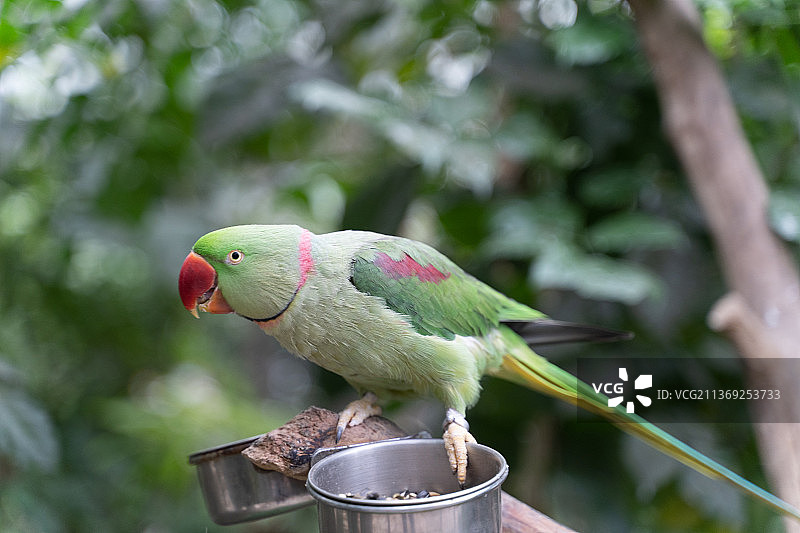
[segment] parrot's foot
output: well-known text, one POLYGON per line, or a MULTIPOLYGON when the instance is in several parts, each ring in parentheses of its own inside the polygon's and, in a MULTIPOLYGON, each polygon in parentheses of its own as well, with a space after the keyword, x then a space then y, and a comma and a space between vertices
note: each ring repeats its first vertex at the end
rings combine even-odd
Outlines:
POLYGON ((355 426, 361 423, 367 418, 374 415, 380 415, 382 411, 379 405, 377 405, 378 398, 373 392, 368 392, 358 400, 349 403, 339 415, 339 419, 337 424, 336 441, 338 443, 346 427, 351 426, 355 426))
POLYGON ((469 433, 469 425, 463 415, 454 409, 448 409, 444 423, 445 430, 443 434, 443 438, 448 458, 452 471, 456 474, 459 484, 463 488, 466 482, 466 471, 468 462, 466 445, 468 442, 473 443, 477 442, 473 436, 469 433))

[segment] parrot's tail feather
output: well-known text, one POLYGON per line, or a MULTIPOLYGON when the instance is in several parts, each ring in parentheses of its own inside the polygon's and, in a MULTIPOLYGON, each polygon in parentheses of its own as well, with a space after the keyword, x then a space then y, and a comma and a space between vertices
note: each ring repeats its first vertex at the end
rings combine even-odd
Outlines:
POLYGON ((581 324, 547 319, 538 319, 536 320, 510 320, 502 322, 519 336, 530 346, 537 346, 577 342, 606 342, 627 340, 633 337, 633 333, 581 324))
POLYGON ((606 397, 597 393, 588 385, 580 381, 576 377, 525 348, 524 358, 509 354, 504 357, 502 366, 496 375, 546 394, 569 402, 606 418, 624 431, 639 438, 648 444, 710 478, 724 480, 742 491, 772 507, 782 513, 800 520, 800 510, 776 496, 754 484, 689 446, 653 424, 634 414, 628 412, 622 407, 610 408, 606 397))

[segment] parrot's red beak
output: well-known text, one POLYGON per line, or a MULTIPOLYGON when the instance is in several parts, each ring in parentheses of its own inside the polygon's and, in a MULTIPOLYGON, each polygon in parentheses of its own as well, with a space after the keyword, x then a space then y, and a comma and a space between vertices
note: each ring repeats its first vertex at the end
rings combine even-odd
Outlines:
POLYGON ((203 311, 219 314, 231 313, 233 310, 223 297, 217 286, 217 276, 213 267, 204 259, 194 252, 190 252, 184 261, 180 271, 178 283, 179 293, 184 307, 196 317, 199 317, 198 308, 203 311))

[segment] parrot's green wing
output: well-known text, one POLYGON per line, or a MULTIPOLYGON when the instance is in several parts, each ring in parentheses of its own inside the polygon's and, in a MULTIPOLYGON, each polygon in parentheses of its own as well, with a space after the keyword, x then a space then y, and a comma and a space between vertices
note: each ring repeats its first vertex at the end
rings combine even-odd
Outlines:
POLYGON ((435 249, 418 242, 395 237, 387 237, 372 242, 358 250, 353 259, 351 283, 361 292, 383 298, 389 308, 407 317, 416 331, 424 335, 434 335, 450 340, 457 336, 482 336, 502 323, 508 326, 531 346, 569 342, 610 341, 631 338, 629 333, 575 323, 551 320, 542 313, 507 297, 471 276, 435 249))
POLYGON ((544 314, 508 298, 472 277, 436 250, 420 243, 400 238, 389 238, 376 241, 358 250, 353 260, 352 283, 360 292, 384 298, 389 308, 407 317, 416 331, 424 335, 434 335, 451 340, 456 336, 483 336, 503 321, 532 321, 546 318, 544 314))

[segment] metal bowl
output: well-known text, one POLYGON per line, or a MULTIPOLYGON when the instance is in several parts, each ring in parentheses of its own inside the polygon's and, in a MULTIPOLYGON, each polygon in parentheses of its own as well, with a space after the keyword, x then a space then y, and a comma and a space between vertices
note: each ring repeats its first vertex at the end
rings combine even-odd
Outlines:
POLYGON ((502 455, 488 447, 476 444, 468 444, 469 465, 466 486, 462 491, 450 469, 442 439, 412 439, 372 443, 335 453, 312 465, 307 482, 308 489, 317 501, 320 533, 362 533, 378 531, 385 533, 399 532, 434 533, 449 531, 484 533, 501 533, 501 485, 508 473, 508 466, 502 455), (374 493, 383 497, 406 491, 435 491, 441 495, 419 499, 397 500, 372 499, 347 496, 374 493))
POLYGON ((303 481, 290 478, 278 472, 259 469, 240 453, 261 436, 256 436, 194 453, 189 458, 189 462, 197 467, 197 472, 206 507, 211 518, 216 524, 227 525, 261 519, 290 511, 312 504, 314 500, 306 489, 303 481))

